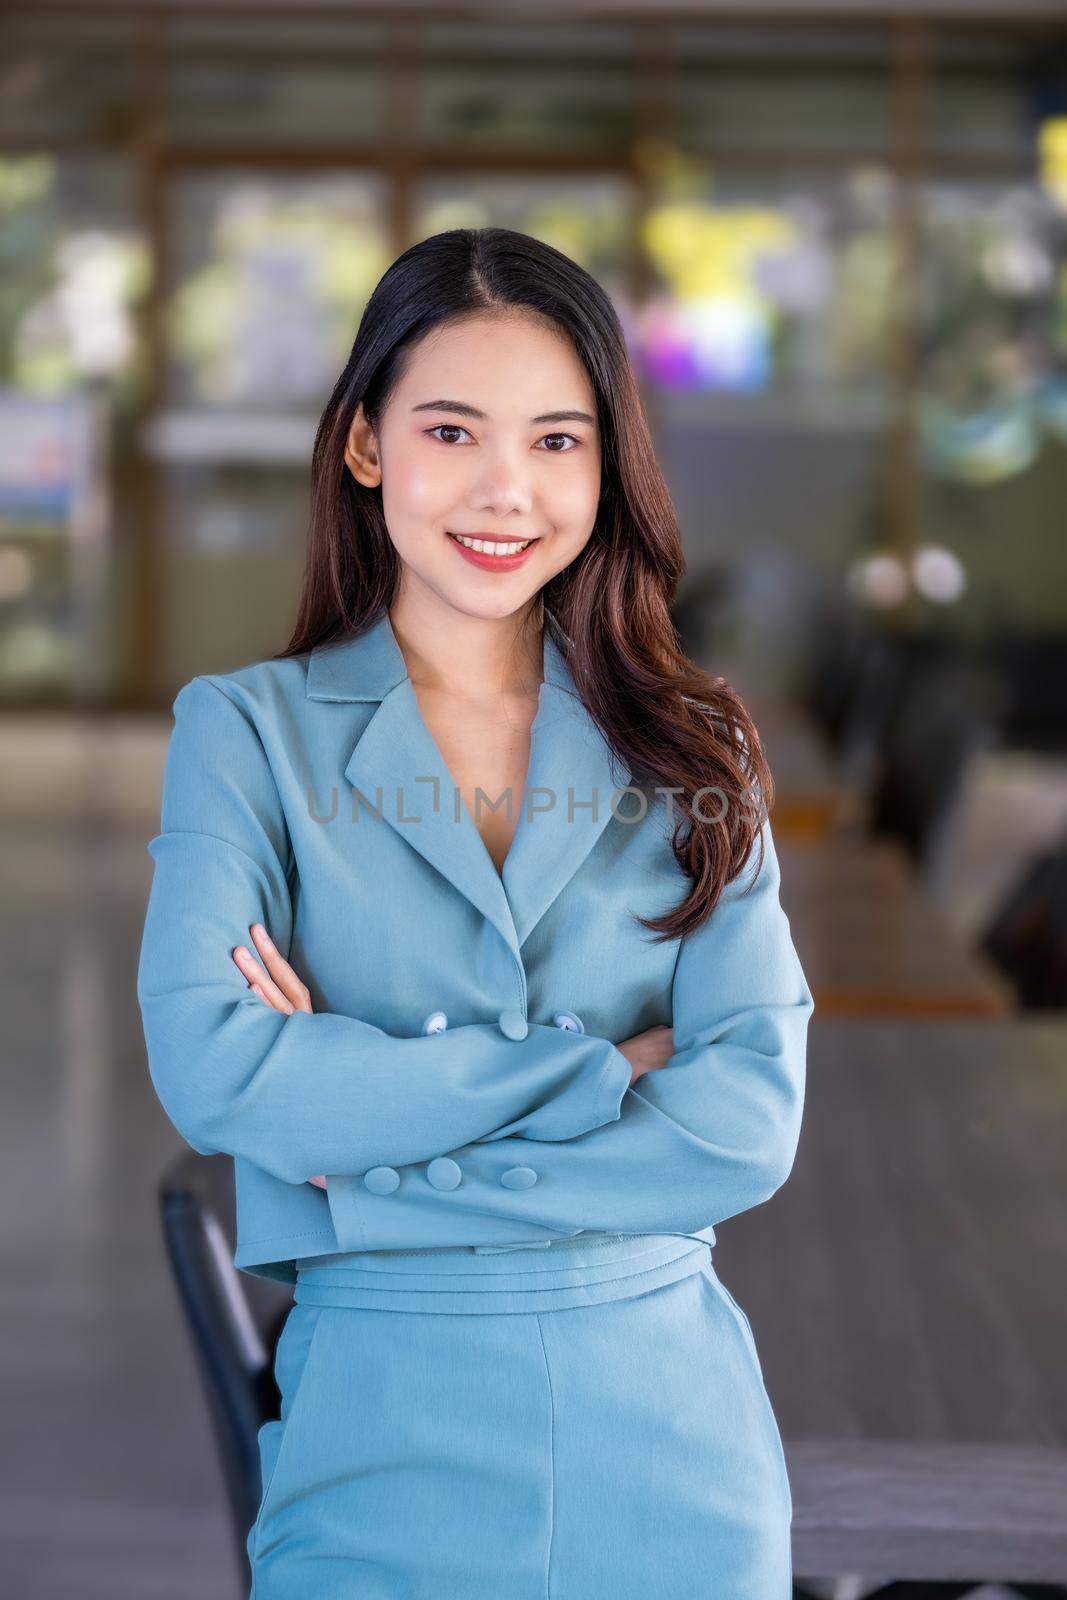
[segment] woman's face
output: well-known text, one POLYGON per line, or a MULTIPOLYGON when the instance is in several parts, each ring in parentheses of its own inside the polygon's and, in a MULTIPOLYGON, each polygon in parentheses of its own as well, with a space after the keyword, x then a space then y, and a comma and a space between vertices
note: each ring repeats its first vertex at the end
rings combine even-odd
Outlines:
POLYGON ((369 429, 360 407, 350 432, 346 460, 360 483, 381 484, 385 522, 404 567, 403 583, 424 586, 461 613, 498 619, 524 609, 547 581, 577 557, 592 533, 600 492, 601 452, 593 386, 581 362, 563 335, 524 315, 479 313, 433 330, 410 353, 407 369, 385 410, 377 438, 369 429), (456 535, 481 541, 488 549, 463 548, 456 535), (516 552, 502 557, 499 547, 505 543, 516 552))

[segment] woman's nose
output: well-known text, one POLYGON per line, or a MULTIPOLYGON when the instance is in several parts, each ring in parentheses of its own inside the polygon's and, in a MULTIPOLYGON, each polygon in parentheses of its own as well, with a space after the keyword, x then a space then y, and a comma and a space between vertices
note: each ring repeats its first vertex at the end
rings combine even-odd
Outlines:
POLYGON ((499 455, 495 459, 482 463, 476 484, 472 488, 469 500, 471 508, 499 518, 509 512, 528 513, 533 500, 533 487, 529 473, 523 465, 509 456, 499 455))

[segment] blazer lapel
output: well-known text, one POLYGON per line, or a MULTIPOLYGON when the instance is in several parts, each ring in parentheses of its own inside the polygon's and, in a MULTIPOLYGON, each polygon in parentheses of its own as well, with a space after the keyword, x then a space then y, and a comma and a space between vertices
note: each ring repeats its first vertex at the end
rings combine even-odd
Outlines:
POLYGON ((477 908, 495 926, 518 959, 522 943, 583 862, 611 817, 611 793, 629 782, 630 774, 617 762, 579 697, 564 657, 547 624, 544 633, 544 677, 531 733, 530 758, 524 795, 512 797, 517 823, 501 878, 424 719, 386 610, 359 635, 312 650, 308 666, 307 697, 327 701, 378 702, 343 771, 370 811, 357 825, 377 828, 383 820, 477 908))
POLYGON ((531 730, 531 745, 525 792, 516 830, 503 869, 503 880, 521 945, 583 863, 613 816, 611 801, 615 790, 630 784, 631 772, 611 750, 579 695, 564 656, 546 622, 544 633, 544 680, 540 692, 539 709, 531 730))

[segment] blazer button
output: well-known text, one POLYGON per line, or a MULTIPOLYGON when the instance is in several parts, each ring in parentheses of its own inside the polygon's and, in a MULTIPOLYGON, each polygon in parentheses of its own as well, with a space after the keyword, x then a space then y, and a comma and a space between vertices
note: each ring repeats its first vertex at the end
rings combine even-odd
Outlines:
POLYGON ((451 1158, 442 1157, 433 1159, 427 1166, 426 1173, 428 1181, 436 1190, 454 1190, 461 1181, 462 1175, 460 1166, 451 1158))
POLYGON ((422 1031, 424 1035, 436 1034, 447 1030, 448 1022, 447 1015, 443 1012, 437 1011, 428 1015, 423 1024, 422 1031))
POLYGON ((554 1023, 557 1028, 584 1033, 584 1026, 580 1018, 572 1012, 563 1011, 554 1016, 554 1023))
POLYGON ((498 1024, 502 1033, 508 1038, 514 1041, 520 1041, 527 1037, 528 1031, 528 1023, 520 1010, 508 1008, 502 1011, 498 1019, 498 1024))
POLYGON ((383 1195, 393 1192, 399 1185, 400 1180, 399 1173, 392 1166, 382 1165, 368 1170, 364 1175, 364 1186, 373 1193, 383 1195))
POLYGON ((507 1170, 500 1176, 500 1184, 511 1189, 526 1189, 532 1187, 538 1180, 538 1176, 535 1170, 527 1166, 519 1166, 507 1170))

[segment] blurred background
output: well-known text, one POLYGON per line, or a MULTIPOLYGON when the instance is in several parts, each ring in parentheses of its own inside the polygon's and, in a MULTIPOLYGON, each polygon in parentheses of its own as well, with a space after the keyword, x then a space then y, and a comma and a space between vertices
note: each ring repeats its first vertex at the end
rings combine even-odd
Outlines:
POLYGON ((517 6, 38 1, 0 11, 0 805, 5 957, 2 1397, 8 1427, 0 1563, 19 1596, 233 1597, 242 1593, 243 1518, 255 1495, 255 1426, 271 1412, 271 1345, 285 1304, 228 1263, 227 1172, 181 1148, 149 1085, 133 985, 172 699, 188 678, 264 658, 288 642, 302 572, 312 435, 372 287, 403 248, 446 227, 502 224, 549 240, 595 274, 619 309, 685 539, 688 567, 675 615, 690 654, 733 680, 757 720, 778 786, 773 818, 793 934, 815 994, 808 1121, 793 1179, 769 1205, 724 1226, 716 1256, 754 1326, 793 1477, 798 1594, 1067 1593, 1067 1233, 1067 7, 1063 4, 574 4, 525 15, 517 6))

